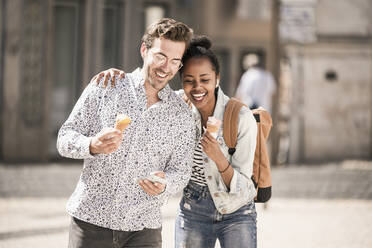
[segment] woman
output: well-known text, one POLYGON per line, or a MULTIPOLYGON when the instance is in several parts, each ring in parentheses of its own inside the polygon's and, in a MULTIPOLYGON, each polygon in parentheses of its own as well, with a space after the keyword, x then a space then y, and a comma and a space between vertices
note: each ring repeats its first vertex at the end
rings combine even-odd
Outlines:
POLYGON ((218 61, 214 53, 210 50, 211 42, 207 37, 198 37, 193 39, 182 60, 183 66, 180 71, 184 93, 191 102, 197 128, 196 139, 197 146, 194 153, 192 176, 183 193, 176 220, 175 238, 176 247, 206 248, 215 246, 216 238, 220 243, 221 247, 256 247, 256 214, 254 200, 256 192, 253 183, 250 178, 252 174, 257 128, 255 120, 250 110, 244 107, 239 114, 238 129, 238 139, 235 153, 231 157, 228 153, 228 149, 223 138, 223 122, 215 139, 208 131, 205 131, 208 119, 211 115, 222 121, 225 107, 229 99, 222 91, 219 86, 220 73, 218 61))
MULTIPOLYGON (((185 187, 178 211, 175 230, 175 246, 179 248, 183 247, 198 248, 207 248, 214 247, 218 238, 221 247, 248 248, 256 247, 256 213, 254 199, 256 192, 254 185, 251 179, 256 141, 257 126, 251 111, 245 107, 240 110, 238 124, 238 138, 235 152, 231 157, 228 153, 228 148, 224 141, 222 124, 215 139, 207 130, 205 133, 208 118, 212 116, 222 121, 225 107, 229 99, 219 87, 220 73, 218 60, 214 53, 210 50, 211 42, 206 36, 194 38, 182 59, 183 67, 179 70, 186 100, 190 101, 197 126, 195 137, 197 145, 194 152, 192 175, 189 184, 185 187)), ((93 80, 97 84, 104 75, 106 86, 109 77, 115 80, 114 76, 120 74, 120 77, 124 77, 124 72, 115 69, 111 69, 97 75, 93 80)))

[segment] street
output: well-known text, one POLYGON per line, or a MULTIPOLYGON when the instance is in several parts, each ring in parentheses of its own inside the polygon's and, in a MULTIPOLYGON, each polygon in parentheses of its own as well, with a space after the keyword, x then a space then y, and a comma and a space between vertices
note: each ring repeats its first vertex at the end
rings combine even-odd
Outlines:
MULTIPOLYGON (((372 247, 372 200, 371 196, 372 162, 347 161, 342 164, 329 164, 321 166, 291 167, 274 168, 273 173, 273 197, 264 209, 263 204, 257 204, 258 220, 258 248, 264 248, 283 247, 287 248, 302 247, 320 247, 325 248, 338 247, 364 248, 372 247), (320 173, 325 181, 322 186, 316 173, 320 173), (337 180, 338 192, 332 186, 332 180, 337 180), (319 191, 319 197, 314 196, 315 191, 319 191), (352 190, 348 189, 351 185, 357 186, 352 190), (297 175, 293 180, 287 179, 297 175), (311 179, 316 183, 310 184, 311 179)), ((40 248, 67 247, 69 218, 64 208, 69 195, 72 191, 77 181, 80 171, 80 165, 68 165, 55 164, 51 165, 0 165, 0 248, 36 247, 40 248)), ((163 248, 174 247, 174 221, 180 195, 169 200, 168 204, 163 207, 163 248)))

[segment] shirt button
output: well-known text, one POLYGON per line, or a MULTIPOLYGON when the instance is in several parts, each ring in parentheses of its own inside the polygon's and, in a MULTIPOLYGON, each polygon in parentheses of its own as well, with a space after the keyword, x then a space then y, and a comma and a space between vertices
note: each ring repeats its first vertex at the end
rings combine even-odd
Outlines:
POLYGON ((204 162, 208 163, 209 159, 208 158, 204 158, 204 162))
POLYGON ((220 196, 219 193, 215 193, 214 195, 215 197, 219 197, 220 196))
POLYGON ((224 214, 226 214, 227 210, 226 209, 222 209, 221 212, 224 214))
POLYGON ((208 180, 212 180, 212 176, 208 176, 208 180))

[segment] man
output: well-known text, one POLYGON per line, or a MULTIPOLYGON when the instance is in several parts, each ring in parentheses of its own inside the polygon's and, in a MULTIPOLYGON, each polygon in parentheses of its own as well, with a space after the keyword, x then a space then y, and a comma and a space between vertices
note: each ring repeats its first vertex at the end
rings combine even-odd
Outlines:
POLYGON ((84 167, 76 188, 67 204, 67 211, 72 217, 69 236, 69 248, 142 247, 161 247, 161 218, 160 207, 168 197, 182 189, 188 182, 191 171, 191 158, 194 145, 194 123, 187 105, 170 88, 168 84, 182 65, 181 60, 184 52, 192 36, 192 30, 184 24, 171 19, 162 19, 148 27, 143 37, 140 50, 144 66, 116 80, 116 84, 104 87, 90 83, 85 89, 68 118, 59 131, 57 143, 57 148, 62 156, 84 160, 84 167), (113 128, 118 113, 127 114, 131 119, 129 126, 122 132, 113 128), (155 171, 163 171, 156 174, 166 179, 166 185, 157 182, 153 183, 143 178, 155 171))
POLYGON ((244 65, 247 70, 242 76, 236 93, 236 97, 242 101, 248 106, 252 109, 257 108, 261 106, 271 113, 272 105, 272 101, 273 95, 276 90, 276 86, 275 81, 271 73, 265 70, 258 65, 260 64, 259 57, 255 54, 248 54, 245 58, 244 65))

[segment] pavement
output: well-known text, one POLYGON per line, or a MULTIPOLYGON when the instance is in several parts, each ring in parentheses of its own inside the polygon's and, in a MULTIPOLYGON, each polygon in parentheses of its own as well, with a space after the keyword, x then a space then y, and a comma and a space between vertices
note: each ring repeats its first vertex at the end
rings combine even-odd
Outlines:
MULTIPOLYGON (((273 196, 268 204, 257 204, 258 220, 258 248, 285 247, 283 248, 312 247, 331 248, 335 247, 368 248, 372 247, 372 161, 349 160, 340 162, 317 165, 303 165, 274 167, 272 171, 273 191, 273 196)), ((68 198, 74 189, 82 167, 81 163, 71 164, 0 164, 0 248, 36 247, 40 248, 67 247, 69 218, 65 211, 65 205, 68 198)), ((168 204, 163 207, 163 248, 174 247, 174 221, 180 194, 169 200, 168 204)))

